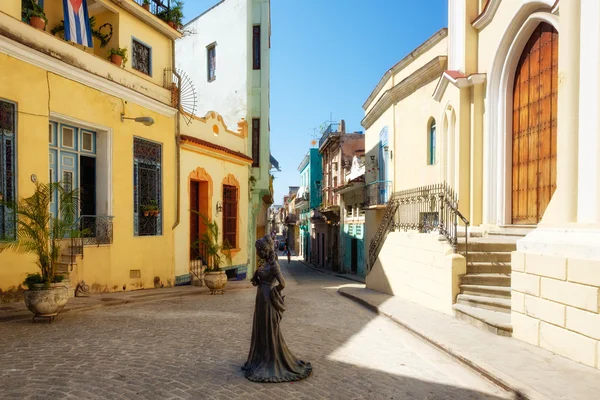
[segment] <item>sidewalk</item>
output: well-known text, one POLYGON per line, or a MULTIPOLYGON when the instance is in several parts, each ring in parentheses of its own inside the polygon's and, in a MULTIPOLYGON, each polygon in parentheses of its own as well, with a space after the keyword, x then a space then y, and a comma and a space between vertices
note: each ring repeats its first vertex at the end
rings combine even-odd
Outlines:
POLYGON ((292 259, 299 262, 305 266, 319 272, 330 275, 361 283, 365 284, 365 278, 361 276, 352 274, 348 274, 338 273, 328 269, 321 268, 309 262, 303 260, 298 257, 292 259))
MULTIPOLYGON (((58 319, 63 313, 85 311, 99 308, 115 306, 134 303, 141 303, 185 296, 208 294, 209 290, 204 286, 179 286, 171 288, 145 289, 122 292, 90 294, 90 297, 80 297, 70 298, 66 306, 60 313, 58 319)), ((34 316, 26 307, 23 301, 12 303, 6 303, 0 304, 0 323, 10 321, 26 319, 30 319, 34 316)), ((239 290, 253 287, 249 281, 229 281, 226 287, 226 291, 239 290)))
POLYGON ((507 390, 524 394, 529 400, 569 399, 580 400, 600 399, 600 371, 575 362, 515 339, 494 335, 447 315, 426 308, 406 300, 361 287, 343 287, 338 290, 340 294, 364 305, 374 311, 388 317, 397 323, 480 373, 507 390))

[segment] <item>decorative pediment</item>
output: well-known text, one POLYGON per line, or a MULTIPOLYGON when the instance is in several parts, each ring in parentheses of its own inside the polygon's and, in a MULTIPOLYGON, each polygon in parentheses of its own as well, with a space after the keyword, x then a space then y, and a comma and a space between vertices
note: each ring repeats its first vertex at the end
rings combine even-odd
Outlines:
POLYGON ((439 79, 437 86, 433 94, 434 99, 439 102, 443 97, 449 83, 451 83, 459 89, 476 85, 485 83, 486 79, 486 74, 472 74, 467 76, 459 71, 453 70, 446 70, 439 79))

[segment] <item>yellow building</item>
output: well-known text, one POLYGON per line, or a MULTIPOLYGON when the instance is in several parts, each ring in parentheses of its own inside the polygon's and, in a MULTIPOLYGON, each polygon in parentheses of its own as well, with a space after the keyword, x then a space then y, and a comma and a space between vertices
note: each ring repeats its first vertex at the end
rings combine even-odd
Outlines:
POLYGON ((600 9, 596 0, 449 0, 448 35, 441 31, 397 64, 384 76, 364 105, 368 155, 367 160, 367 228, 370 271, 366 286, 394 294, 466 320, 495 333, 511 336, 593 367, 600 368, 600 252, 598 230, 600 223, 600 127, 597 116, 599 98, 600 9))
POLYGON ((198 240, 206 228, 200 215, 218 223, 220 234, 219 243, 231 243, 231 265, 224 263, 222 267, 227 270, 228 276, 235 279, 246 279, 248 263, 248 234, 249 230, 247 216, 249 204, 249 167, 252 163, 252 158, 246 154, 248 135, 248 126, 245 120, 240 120, 236 131, 230 130, 225 124, 221 115, 210 111, 205 118, 193 118, 190 124, 181 124, 181 159, 180 164, 181 206, 181 220, 175 231, 175 272, 177 284, 188 282, 193 278, 201 278, 200 265, 194 261, 207 258, 197 246, 198 240))
MULTIPOLYGON (((32 177, 41 182, 56 181, 69 182, 81 191, 80 227, 90 232, 76 244, 82 245, 75 263, 67 263, 72 284, 83 280, 95 291, 111 291, 153 287, 156 281, 165 285, 174 284, 173 227, 177 217, 176 196, 176 132, 177 110, 172 104, 171 73, 174 64, 174 40, 182 35, 134 1, 89 0, 87 12, 107 42, 104 48, 95 36, 93 49, 63 40, 60 33, 49 33, 63 18, 62 1, 39 1, 49 21, 44 31, 22 22, 21 0, 5 0, 0 3, 0 105, 2 124, 0 134, 3 163, 0 172, 5 199, 28 197, 33 191, 32 177), (127 48, 129 59, 121 68, 107 59, 109 49, 127 48), (144 215, 144 207, 156 203, 156 215, 144 215)), ((19 286, 26 273, 37 271, 33 256, 4 252, 0 256, 0 289, 5 290, 19 286)), ((10 221, 9 210, 4 209, 0 216, 0 236, 7 240, 14 239, 14 221, 10 221)))

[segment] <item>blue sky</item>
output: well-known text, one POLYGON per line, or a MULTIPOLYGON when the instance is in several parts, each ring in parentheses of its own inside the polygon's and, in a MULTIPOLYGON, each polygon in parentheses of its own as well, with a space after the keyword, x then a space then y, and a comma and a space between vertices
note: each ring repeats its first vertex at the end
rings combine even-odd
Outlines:
MULTIPOLYGON (((410 0, 271 0, 272 35, 271 42, 271 152, 280 163, 281 172, 275 172, 275 204, 281 204, 283 195, 288 192, 288 186, 297 186, 299 181, 298 165, 311 146, 313 131, 332 116, 334 121, 344 119, 348 130, 364 130, 360 124, 364 114, 362 105, 384 73, 402 58, 437 31, 447 25, 447 0, 414 1, 410 0)), ((186 22, 215 4, 217 0, 187 0, 184 10, 186 22)))

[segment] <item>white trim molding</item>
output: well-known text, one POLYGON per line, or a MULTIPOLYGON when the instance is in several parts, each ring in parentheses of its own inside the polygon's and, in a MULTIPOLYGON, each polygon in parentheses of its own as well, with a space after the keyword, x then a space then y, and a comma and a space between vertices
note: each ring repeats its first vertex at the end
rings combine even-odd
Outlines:
MULTIPOLYGON (((481 30, 490 24, 494 17, 499 7, 503 0, 489 0, 481 14, 472 22, 472 26, 477 30, 481 30)), ((559 0, 522 0, 522 4, 521 7, 528 7, 532 5, 543 7, 550 7, 552 14, 558 14, 558 7, 559 0)))
POLYGON ((455 86, 460 89, 477 85, 482 84, 486 82, 486 74, 481 73, 473 74, 466 76, 458 71, 444 71, 433 94, 434 99, 439 102, 441 101, 449 83, 451 83, 455 86))
POLYGON ((367 129, 373 125, 381 115, 392 106, 413 93, 421 87, 435 80, 444 70, 447 64, 447 56, 437 56, 422 67, 388 90, 382 95, 374 106, 369 111, 361 122, 362 126, 367 129))
POLYGON ((484 201, 483 220, 484 224, 499 225, 509 225, 511 221, 512 155, 512 136, 509 132, 512 122, 512 103, 512 89, 517 66, 523 50, 530 37, 540 22, 547 22, 560 32, 558 16, 552 14, 550 7, 555 3, 551 1, 526 1, 512 19, 500 43, 494 59, 487 83, 486 110, 484 141, 484 195, 484 201), (540 3, 553 3, 547 6, 547 12, 532 12, 540 3))

